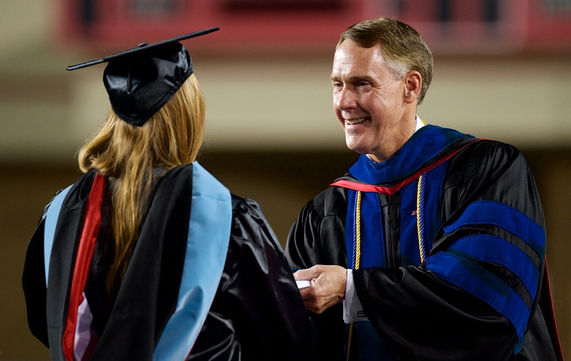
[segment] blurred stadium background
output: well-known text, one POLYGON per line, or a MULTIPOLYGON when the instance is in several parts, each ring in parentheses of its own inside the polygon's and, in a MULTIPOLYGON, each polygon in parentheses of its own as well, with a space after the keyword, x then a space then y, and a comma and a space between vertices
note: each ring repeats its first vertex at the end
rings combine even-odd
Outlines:
POLYGON ((341 32, 358 21, 383 16, 395 17, 416 27, 435 54, 435 74, 428 95, 418 112, 425 121, 513 144, 521 149, 535 173, 546 215, 550 273, 562 343, 568 359, 571 355, 571 278, 567 276, 571 246, 568 240, 571 229, 571 0, 90 0, 1 0, 0 5, 0 197, 0 360, 48 360, 48 352, 28 331, 20 279, 27 244, 44 206, 57 191, 75 180, 79 173, 74 159, 82 142, 100 127, 109 107, 101 81, 104 64, 70 73, 64 67, 132 47, 144 41, 150 43, 208 27, 219 26, 222 30, 207 37, 186 41, 207 100, 207 134, 199 161, 238 195, 259 201, 282 244, 294 219, 304 203, 345 172, 357 156, 345 148, 343 134, 332 112, 329 77, 334 47, 341 32))

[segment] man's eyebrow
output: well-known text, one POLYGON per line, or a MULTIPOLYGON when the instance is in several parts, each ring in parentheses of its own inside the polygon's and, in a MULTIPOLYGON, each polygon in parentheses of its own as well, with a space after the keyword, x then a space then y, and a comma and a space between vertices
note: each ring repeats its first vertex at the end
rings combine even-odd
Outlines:
MULTIPOLYGON (((345 82, 350 83, 357 83, 361 81, 366 81, 371 83, 373 82, 373 78, 367 75, 357 75, 346 78, 345 82)), ((330 76, 330 80, 333 81, 341 81, 341 77, 335 76, 330 76)))

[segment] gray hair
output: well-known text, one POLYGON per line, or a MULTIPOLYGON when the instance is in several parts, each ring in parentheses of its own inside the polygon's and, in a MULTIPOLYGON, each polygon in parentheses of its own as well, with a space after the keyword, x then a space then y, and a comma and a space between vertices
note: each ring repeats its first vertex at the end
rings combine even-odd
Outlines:
POLYGON ((338 46, 347 39, 354 41, 358 45, 365 48, 370 48, 377 45, 381 45, 381 51, 386 65, 398 80, 409 71, 414 70, 419 72, 422 78, 422 83, 417 104, 422 102, 426 94, 432 78, 433 70, 433 57, 432 53, 417 31, 410 26, 397 20, 386 18, 380 18, 376 19, 368 20, 353 25, 343 32, 337 45, 338 46))

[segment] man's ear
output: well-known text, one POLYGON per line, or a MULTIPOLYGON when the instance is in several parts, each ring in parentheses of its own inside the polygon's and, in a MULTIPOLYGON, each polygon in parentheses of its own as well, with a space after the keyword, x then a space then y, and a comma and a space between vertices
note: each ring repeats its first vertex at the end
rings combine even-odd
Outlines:
POLYGON ((422 82, 422 78, 419 72, 414 70, 410 70, 404 77, 404 86, 405 84, 404 92, 404 101, 407 103, 411 103, 416 102, 419 96, 421 88, 422 82))

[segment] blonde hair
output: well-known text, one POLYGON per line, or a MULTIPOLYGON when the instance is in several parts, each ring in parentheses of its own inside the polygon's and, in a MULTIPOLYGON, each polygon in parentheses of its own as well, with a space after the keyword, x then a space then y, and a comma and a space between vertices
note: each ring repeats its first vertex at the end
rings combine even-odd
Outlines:
POLYGON ((79 153, 79 168, 86 173, 94 169, 112 179, 112 223, 115 245, 114 259, 107 278, 107 290, 111 295, 116 280, 121 281, 123 277, 139 234, 139 228, 151 192, 152 172, 154 167, 161 167, 169 170, 179 165, 193 162, 196 158, 202 142, 205 118, 205 106, 203 94, 194 75, 191 75, 169 101, 142 126, 131 125, 120 119, 111 109, 102 128, 92 139, 83 146, 79 153))
POLYGON ((417 105, 422 102, 426 94, 432 79, 433 69, 433 56, 429 48, 417 31, 410 26, 397 20, 386 18, 377 18, 379 19, 366 20, 351 26, 341 35, 337 47, 347 39, 354 41, 358 45, 364 48, 370 48, 380 44, 385 63, 398 80, 409 71, 414 70, 419 72, 422 78, 422 83, 417 105))

